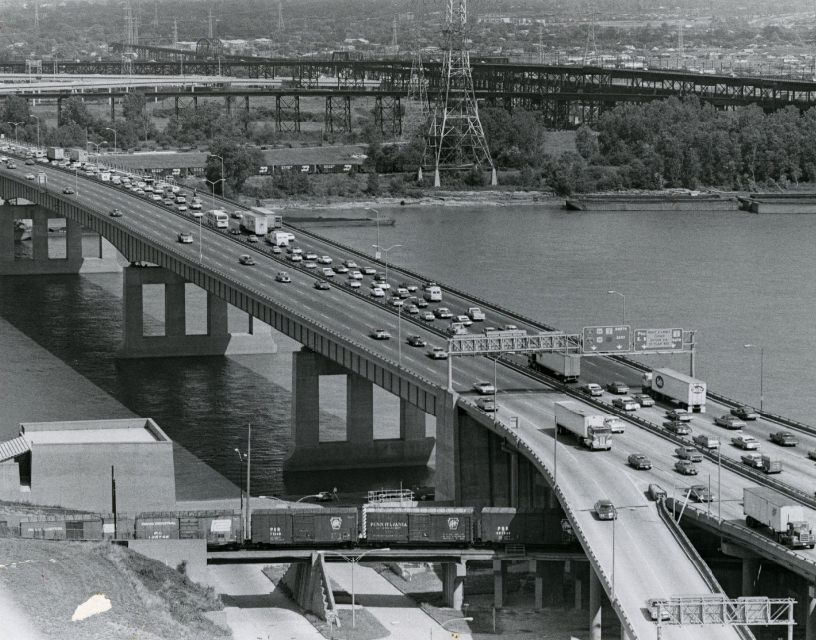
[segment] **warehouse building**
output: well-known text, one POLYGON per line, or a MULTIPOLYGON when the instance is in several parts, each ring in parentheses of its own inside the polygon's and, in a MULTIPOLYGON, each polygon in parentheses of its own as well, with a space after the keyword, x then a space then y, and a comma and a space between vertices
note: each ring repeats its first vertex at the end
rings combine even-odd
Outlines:
POLYGON ((132 512, 167 510, 175 508, 175 480, 172 442, 152 419, 134 418, 130 419, 28 423, 21 423, 19 437, 0 443, 0 500, 16 501, 106 513, 113 511, 114 483, 117 512, 132 512))

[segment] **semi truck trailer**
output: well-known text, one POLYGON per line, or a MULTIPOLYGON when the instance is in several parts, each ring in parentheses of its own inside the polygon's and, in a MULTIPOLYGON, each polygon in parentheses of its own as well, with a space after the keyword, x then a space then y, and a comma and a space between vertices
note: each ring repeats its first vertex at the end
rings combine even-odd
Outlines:
POLYGON ((611 429, 605 422, 606 415, 595 413, 587 407, 575 401, 560 401, 554 403, 556 429, 558 433, 569 433, 575 436, 581 444, 592 450, 610 450, 612 446, 611 429))
POLYGON ((251 212, 246 212, 242 214, 241 223, 241 227, 250 234, 254 234, 258 236, 265 236, 268 231, 268 222, 266 217, 267 216, 251 212))
POLYGON ((642 387, 644 391, 656 399, 663 399, 677 404, 691 412, 697 412, 704 413, 706 404, 706 383, 700 380, 673 370, 663 368, 642 374, 642 387))
POLYGON ((810 524, 805 517, 804 508, 799 504, 767 487, 745 487, 743 493, 746 524, 750 527, 764 526, 770 529, 776 541, 791 548, 806 548, 813 549, 816 542, 810 524))
POLYGON ((544 352, 529 355, 529 363, 532 368, 542 370, 551 373, 565 382, 574 382, 578 380, 580 375, 580 356, 575 354, 568 354, 561 352, 544 352))

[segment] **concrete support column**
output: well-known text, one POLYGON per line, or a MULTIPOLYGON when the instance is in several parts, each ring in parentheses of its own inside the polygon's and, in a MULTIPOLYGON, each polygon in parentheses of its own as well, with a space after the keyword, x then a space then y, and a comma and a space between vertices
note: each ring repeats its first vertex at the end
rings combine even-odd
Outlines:
POLYGON ((580 578, 576 577, 574 581, 574 609, 577 611, 581 611, 583 604, 583 592, 583 583, 580 578))
POLYGON ((373 384, 369 381, 355 373, 350 373, 347 377, 347 396, 346 411, 347 441, 352 442, 370 442, 374 439, 373 428, 373 384))
POLYGON ((82 244, 82 224, 71 219, 66 219, 66 258, 70 261, 82 261, 82 253, 83 249, 82 244))
POLYGON ((555 560, 544 563, 543 572, 545 576, 545 582, 546 598, 547 602, 555 606, 560 606, 563 604, 564 592, 564 583, 565 565, 564 561, 555 560))
POLYGON ((400 399, 400 440, 416 440, 425 438, 425 413, 420 409, 403 399, 400 399))
POLYGON ((602 588, 599 578, 590 564, 589 577, 589 620, 590 640, 601 640, 602 614, 602 588))
POLYGON ((816 587, 812 584, 806 585, 803 599, 804 607, 805 640, 816 640, 816 587))
POLYGON ((226 301, 209 293, 207 295, 207 336, 220 336, 229 334, 228 323, 228 306, 226 301))
POLYGON ((316 354, 308 350, 302 350, 292 354, 292 440, 296 448, 301 447, 317 447, 319 443, 319 373, 317 369, 316 354))
POLYGON ((32 222, 31 237, 33 245, 33 257, 34 261, 44 261, 48 260, 48 221, 49 219, 47 211, 40 209, 32 213, 32 222))
POLYGON ((494 607, 500 610, 503 606, 505 581, 507 568, 507 563, 502 560, 493 560, 494 592, 494 607))
POLYGON ((123 344, 124 351, 133 348, 141 343, 143 336, 143 303, 142 280, 136 268, 130 267, 123 270, 123 302, 124 306, 123 317, 123 344))
POLYGON ((519 504, 519 456, 518 452, 509 453, 510 463, 510 472, 509 503, 510 507, 518 508, 519 504))
POLYGON ((165 284, 165 336, 169 337, 174 336, 182 336, 186 335, 186 313, 185 282, 172 282, 165 284))
POLYGON ((543 608, 544 578, 544 561, 531 560, 530 563, 530 570, 534 575, 534 607, 537 611, 543 608))
POLYGON ((446 606, 457 610, 461 610, 464 598, 464 582, 466 575, 466 562, 448 562, 443 564, 443 593, 446 606))
POLYGON ((14 218, 10 211, 11 207, 0 207, 0 261, 6 261, 10 262, 14 261, 14 248, 15 244, 14 237, 14 218))
POLYGON ((758 574, 759 564, 759 559, 755 557, 742 558, 742 585, 741 596, 751 596, 755 595, 755 582, 758 574))

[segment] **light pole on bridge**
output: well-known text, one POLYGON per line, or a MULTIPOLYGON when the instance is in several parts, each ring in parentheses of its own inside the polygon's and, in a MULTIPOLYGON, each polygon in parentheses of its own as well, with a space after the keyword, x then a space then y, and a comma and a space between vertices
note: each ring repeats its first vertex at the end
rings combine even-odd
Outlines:
POLYGON ((247 454, 240 451, 237 447, 233 449, 238 455, 240 463, 239 481, 240 501, 241 525, 241 536, 242 542, 245 538, 244 525, 244 508, 243 504, 244 502, 243 498, 244 494, 243 485, 243 463, 247 458, 247 454))
POLYGON ((745 344, 744 347, 746 349, 759 349, 760 351, 760 415, 763 411, 764 407, 764 346, 759 346, 752 344, 745 344))
POLYGON ((380 251, 385 254, 385 275, 386 283, 388 280, 388 252, 393 249, 398 247, 402 247, 402 244, 395 244, 390 246, 386 248, 381 247, 379 244, 371 245, 377 249, 375 257, 376 259, 380 259, 380 251))
MULTIPOLYGON (((226 178, 224 172, 224 161, 223 157, 217 154, 210 154, 211 157, 218 158, 220 161, 221 167, 220 176, 220 180, 216 180, 213 184, 213 208, 215 208, 214 201, 214 184, 220 181, 225 182, 226 178)), ((222 184, 222 197, 224 194, 224 187, 222 184)))
POLYGON ((356 628, 356 611, 355 588, 354 576, 356 564, 366 555, 370 553, 390 551, 390 548, 380 548, 378 549, 370 549, 356 556, 347 556, 336 551, 327 550, 321 551, 318 553, 335 555, 343 559, 351 564, 351 584, 352 606, 352 628, 356 628))
POLYGON ((626 325, 626 296, 622 293, 615 290, 608 290, 607 294, 614 294, 620 296, 622 299, 622 325, 626 325))
POLYGON ((39 116, 31 114, 30 118, 34 118, 37 122, 37 147, 39 150, 40 144, 40 120, 39 116))
POLYGON ((105 130, 109 130, 113 132, 114 136, 114 154, 118 153, 117 152, 117 133, 115 129, 110 127, 104 127, 105 130))
POLYGON ((403 306, 410 300, 416 300, 418 296, 409 296, 401 300, 403 302, 397 307, 398 311, 398 362, 401 367, 402 340, 401 339, 401 314, 403 306))
POLYGON ((365 211, 372 211, 375 213, 376 217, 377 241, 375 245, 373 245, 377 250, 375 253, 375 259, 379 260, 381 256, 380 255, 380 237, 379 216, 379 212, 376 208, 366 207, 365 211))
POLYGON ((7 123, 13 125, 15 128, 15 146, 19 146, 18 137, 18 125, 23 124, 23 122, 15 122, 7 121, 7 123))

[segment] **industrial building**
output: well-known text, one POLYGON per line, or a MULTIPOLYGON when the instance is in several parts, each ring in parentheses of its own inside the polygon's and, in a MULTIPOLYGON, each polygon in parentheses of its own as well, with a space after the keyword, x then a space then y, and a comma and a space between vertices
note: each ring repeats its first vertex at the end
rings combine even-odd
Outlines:
POLYGON ((116 512, 142 512, 175 509, 175 485, 173 443, 152 419, 134 418, 133 419, 22 423, 17 438, 0 443, 0 500, 14 501, 106 513, 114 512, 114 490, 116 512))

